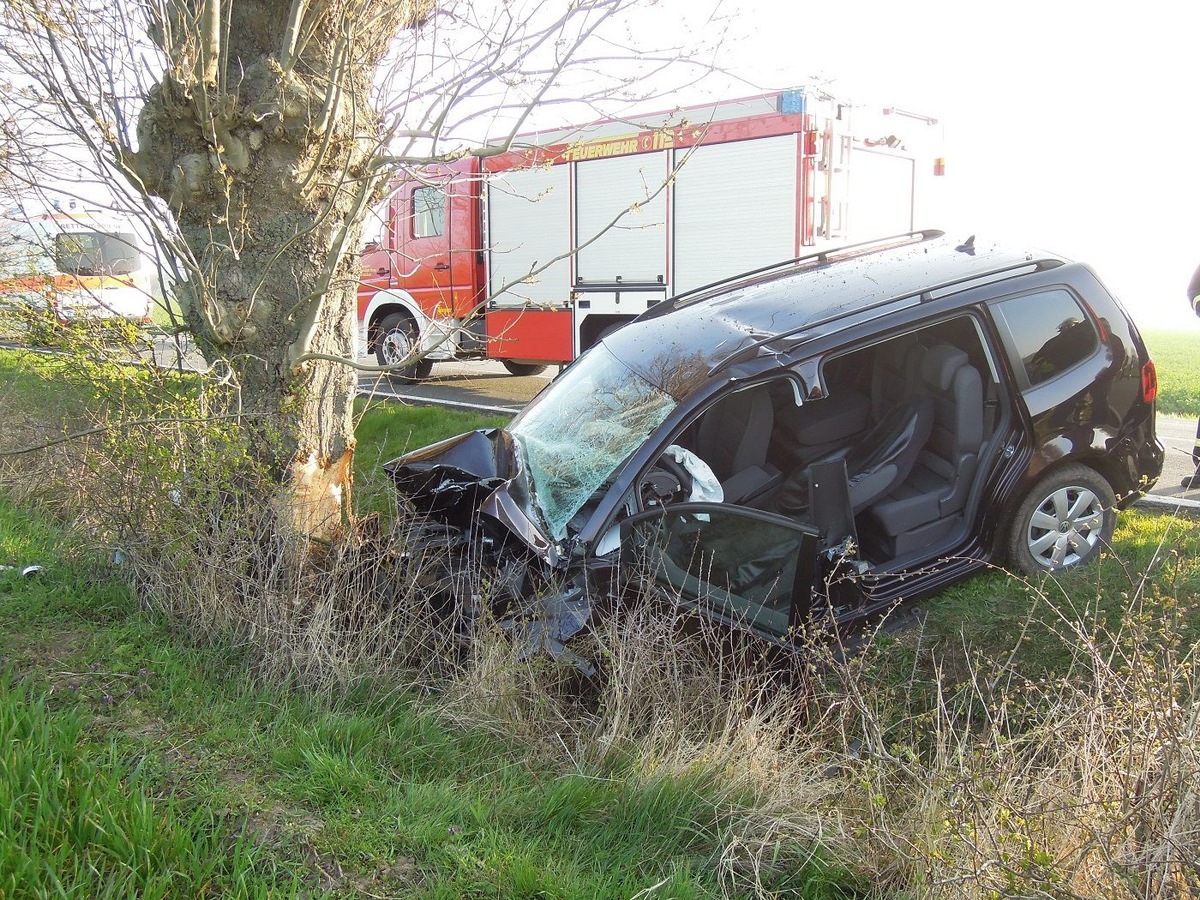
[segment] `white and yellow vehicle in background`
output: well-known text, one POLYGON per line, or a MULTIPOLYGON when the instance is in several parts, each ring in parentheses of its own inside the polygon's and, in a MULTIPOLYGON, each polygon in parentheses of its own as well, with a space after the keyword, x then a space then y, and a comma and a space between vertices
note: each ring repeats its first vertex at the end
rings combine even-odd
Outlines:
POLYGON ((64 208, 60 203, 35 214, 19 207, 0 215, 0 306, 49 310, 61 321, 117 318, 148 322, 152 306, 152 273, 143 248, 143 243, 129 221, 109 212, 86 209, 72 200, 64 208))

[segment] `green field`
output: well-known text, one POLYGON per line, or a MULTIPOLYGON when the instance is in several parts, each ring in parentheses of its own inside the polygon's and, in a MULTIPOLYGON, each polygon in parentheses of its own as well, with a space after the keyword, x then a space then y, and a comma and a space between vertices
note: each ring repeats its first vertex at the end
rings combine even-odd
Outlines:
POLYGON ((1164 413, 1189 417, 1200 417, 1200 331, 1170 331, 1146 330, 1141 333, 1155 362, 1159 381, 1158 410, 1164 413))
MULTIPOLYGON (((663 756, 620 755, 592 764, 597 736, 551 715, 543 740, 529 740, 530 721, 512 720, 513 738, 444 717, 437 698, 406 693, 403 684, 367 679, 339 693, 313 695, 262 679, 252 654, 212 640, 198 647, 169 622, 143 611, 113 569, 51 523, 0 501, 0 560, 47 566, 36 578, 0 573, 0 737, 8 749, 0 768, 0 892, 1 896, 551 898, 869 897, 881 878, 923 893, 879 854, 894 841, 947 867, 964 847, 950 830, 959 815, 990 815, 940 795, 971 788, 970 802, 1010 809, 1032 802, 1002 762, 983 771, 949 773, 938 763, 945 729, 979 730, 967 764, 1020 747, 1024 727, 1040 735, 1074 691, 1087 692, 1094 674, 1072 635, 1106 643, 1113 633, 1122 659, 1102 690, 1129 689, 1115 701, 1130 705, 1148 691, 1156 745, 1172 724, 1153 698, 1177 647, 1195 640, 1195 612, 1170 600, 1166 621, 1137 597, 1200 595, 1200 526, 1162 516, 1127 513, 1110 554, 1098 568, 1038 587, 995 573, 947 591, 930 603, 925 633, 886 643, 842 672, 795 694, 799 709, 812 692, 807 724, 780 745, 770 730, 731 758, 710 748, 681 769, 663 756), (767 778, 797 779, 804 770, 844 772, 790 807, 760 796, 751 771, 762 764, 767 778), (887 756, 847 757, 825 719, 842 706, 851 735, 879 733, 887 756), (1154 642, 1149 683, 1131 672, 1133 640, 1154 642), (1008 710, 1000 743, 987 736, 988 697, 1008 710), (738 864, 751 834, 767 848, 738 864), (1121 622, 1133 612, 1144 630, 1130 633, 1121 622), (846 851, 862 844, 874 849, 856 860, 846 851), (1138 590, 1139 572, 1153 572, 1153 583, 1138 590), (947 802, 936 829, 924 821, 947 802)), ((1022 897, 1061 877, 1049 849, 1004 877, 1022 897)), ((1003 821, 1001 847, 1051 840, 1039 819, 1024 810, 1003 821)), ((1038 747, 1037 782, 1053 764, 1054 748, 1038 747)), ((1128 724, 1113 710, 1115 738, 1129 741, 1128 724)), ((535 693, 512 708, 527 718, 538 701, 535 693)), ((647 671, 636 690, 650 690, 655 678, 647 671)))

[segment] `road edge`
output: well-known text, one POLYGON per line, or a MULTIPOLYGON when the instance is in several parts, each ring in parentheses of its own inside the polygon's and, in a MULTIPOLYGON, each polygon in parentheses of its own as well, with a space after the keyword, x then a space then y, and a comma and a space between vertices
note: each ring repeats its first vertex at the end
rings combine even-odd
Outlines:
POLYGON ((1155 510, 1161 512, 1183 513, 1192 516, 1200 516, 1200 501, 1183 498, 1146 494, 1138 499, 1133 506, 1155 510))

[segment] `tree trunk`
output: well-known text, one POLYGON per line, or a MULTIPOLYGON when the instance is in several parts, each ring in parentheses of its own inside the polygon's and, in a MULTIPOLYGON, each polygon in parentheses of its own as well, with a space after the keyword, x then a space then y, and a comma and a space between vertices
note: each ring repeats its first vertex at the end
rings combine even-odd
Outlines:
POLYGON ((296 361, 307 352, 352 359, 355 349, 358 218, 380 184, 369 167, 378 149, 378 122, 369 101, 370 79, 390 36, 419 17, 407 4, 314 0, 198 0, 168 7, 181 15, 166 15, 153 22, 152 34, 173 64, 149 92, 138 122, 139 151, 126 161, 147 190, 168 202, 191 254, 191 275, 179 292, 185 318, 209 363, 230 366, 255 459, 276 487, 271 501, 284 528, 318 540, 336 539, 348 516, 354 443, 352 409, 357 375, 347 365, 322 360, 296 361))

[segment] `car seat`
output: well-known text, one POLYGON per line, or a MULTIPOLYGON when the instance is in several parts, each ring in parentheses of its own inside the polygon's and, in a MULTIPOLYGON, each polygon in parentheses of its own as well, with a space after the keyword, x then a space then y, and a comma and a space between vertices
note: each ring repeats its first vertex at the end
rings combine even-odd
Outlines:
MULTIPOLYGON (((907 478, 930 436, 934 420, 934 401, 928 396, 914 395, 892 407, 884 416, 852 445, 813 461, 812 465, 845 458, 851 513, 856 515, 898 486, 907 478)), ((772 498, 771 507, 780 514, 795 518, 804 518, 810 505, 811 465, 790 475, 777 494, 772 498)))
POLYGON ((722 484, 725 502, 736 504, 744 503, 777 485, 782 479, 782 472, 766 460, 774 423, 773 405, 766 386, 760 386, 728 396, 709 409, 701 419, 696 440, 695 453, 709 465, 722 484))
POLYGON ((922 358, 920 367, 923 389, 935 405, 931 436, 907 478, 869 511, 868 517, 875 531, 881 535, 884 548, 893 558, 918 549, 947 534, 961 517, 976 470, 983 441, 983 394, 981 377, 964 351, 946 344, 939 344, 929 349, 922 358))

